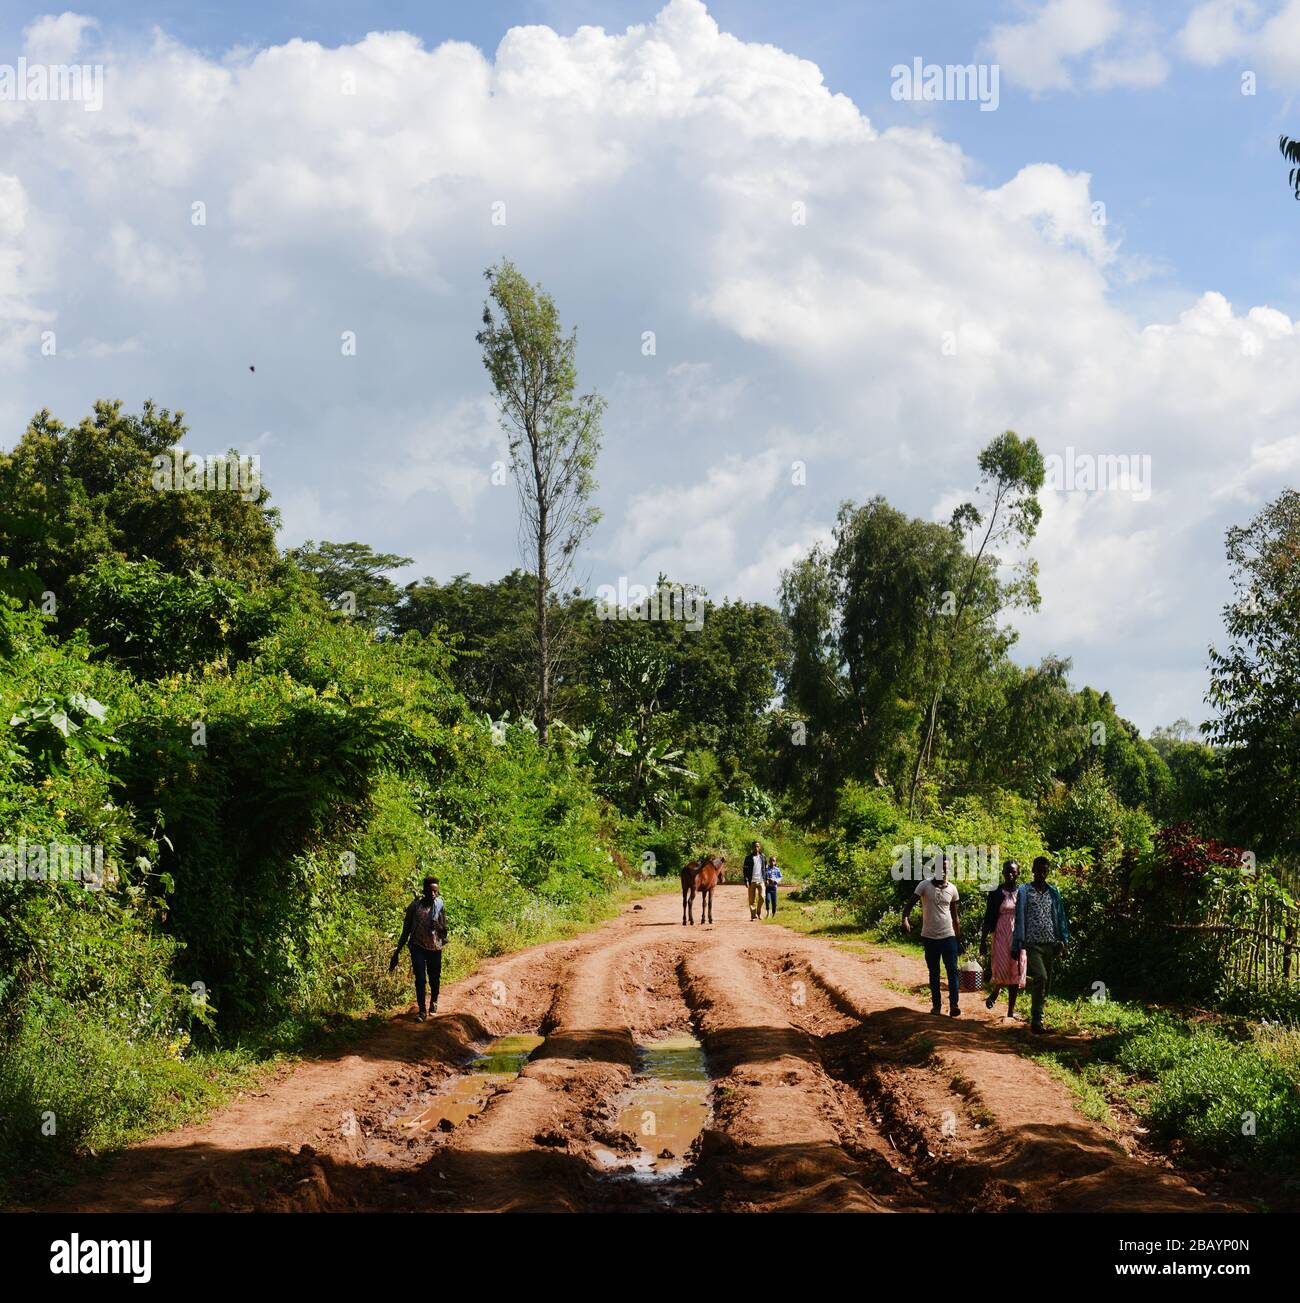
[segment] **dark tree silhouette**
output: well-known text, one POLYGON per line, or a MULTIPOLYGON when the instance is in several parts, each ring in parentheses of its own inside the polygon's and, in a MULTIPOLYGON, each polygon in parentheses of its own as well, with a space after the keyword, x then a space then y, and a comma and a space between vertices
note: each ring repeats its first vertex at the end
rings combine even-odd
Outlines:
POLYGON ((1289 183, 1293 189, 1296 200, 1300 200, 1300 139, 1294 139, 1282 134, 1279 139, 1279 150, 1292 166, 1289 175, 1289 183))

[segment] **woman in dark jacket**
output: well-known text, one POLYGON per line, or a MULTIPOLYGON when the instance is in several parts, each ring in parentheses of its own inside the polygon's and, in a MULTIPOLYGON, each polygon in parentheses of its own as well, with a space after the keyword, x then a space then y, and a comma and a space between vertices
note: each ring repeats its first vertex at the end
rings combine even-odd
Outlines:
POLYGON ((992 948, 989 957, 990 977, 986 1008, 993 1010, 1001 986, 1006 985, 1008 992, 1007 1018, 1013 1018, 1018 994, 1025 986, 1027 969, 1026 954, 1022 947, 1018 956, 1012 955, 1012 940, 1014 932, 1019 871, 1019 865, 1013 858, 1004 862, 1002 882, 988 893, 979 949, 982 956, 987 954, 990 934, 992 938, 992 948))

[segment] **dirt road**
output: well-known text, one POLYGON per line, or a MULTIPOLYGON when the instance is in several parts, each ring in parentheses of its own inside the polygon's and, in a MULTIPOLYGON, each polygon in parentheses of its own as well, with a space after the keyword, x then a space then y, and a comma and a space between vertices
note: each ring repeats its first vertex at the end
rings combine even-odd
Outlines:
POLYGON ((742 886, 717 891, 714 927, 682 928, 677 896, 649 897, 591 933, 489 962, 476 976, 445 990, 439 1016, 425 1025, 404 1014, 353 1052, 300 1065, 260 1093, 245 1095, 207 1122, 137 1146, 120 1156, 110 1173, 58 1199, 59 1208, 93 1210, 654 1210, 1217 1210, 1227 1207, 1168 1169, 1124 1150, 1115 1136, 1078 1113, 1065 1086, 1015 1051, 1024 1024, 1006 1024, 969 996, 962 1020, 931 1017, 922 963, 886 949, 853 954, 826 941, 749 920, 742 886), (495 1074, 470 1076, 473 1056, 496 1039, 525 1033, 545 1037, 514 1076, 507 1055, 484 1066, 495 1074), (688 1070, 700 1057, 680 1036, 657 1058, 653 1047, 670 1032, 697 1036, 708 1072, 688 1070))

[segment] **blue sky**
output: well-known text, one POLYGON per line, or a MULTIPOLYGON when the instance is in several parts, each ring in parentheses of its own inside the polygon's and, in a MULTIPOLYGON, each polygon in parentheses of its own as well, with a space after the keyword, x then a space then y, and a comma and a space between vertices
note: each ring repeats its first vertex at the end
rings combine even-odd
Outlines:
POLYGON ((1300 206, 1288 194, 1277 134, 1300 129, 1300 0, 1230 0, 1142 6, 1123 0, 1036 0, 1001 4, 585 3, 188 5, 145 1, 61 14, 9 5, 0 24, 0 60, 104 62, 105 106, 0 104, 0 299, 6 304, 0 408, 12 442, 41 405, 74 422, 97 396, 184 407, 194 451, 257 450, 285 523, 282 540, 357 538, 416 558, 409 575, 494 577, 516 563, 513 499, 487 485, 501 448, 474 342, 484 265, 505 254, 546 285, 579 333, 582 376, 610 399, 599 491, 605 518, 588 551, 590 584, 670 574, 736 596, 773 601, 781 569, 828 533, 838 502, 882 493, 909 511, 941 520, 970 490, 978 448, 1002 427, 1034 435, 1047 453, 1149 458, 1152 491, 1049 492, 1038 542, 1044 609, 1018 617, 1020 659, 1072 655, 1076 682, 1113 690, 1121 711, 1144 727, 1203 714, 1205 651, 1229 594, 1221 538, 1300 472, 1300 288, 1290 257, 1300 206), (999 107, 892 99, 891 67, 912 62, 998 65, 999 107), (343 330, 361 341, 356 358, 339 357, 343 330), (57 357, 41 355, 43 332, 58 335, 57 357), (510 213, 504 228, 487 219, 497 200, 510 213), (359 93, 341 97, 339 78, 355 74, 359 93))

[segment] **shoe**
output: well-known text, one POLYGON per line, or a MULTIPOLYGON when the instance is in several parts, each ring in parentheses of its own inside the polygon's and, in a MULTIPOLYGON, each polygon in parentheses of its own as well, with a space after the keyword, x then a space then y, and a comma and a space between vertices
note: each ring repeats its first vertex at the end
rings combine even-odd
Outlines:
POLYGON ((930 1011, 931 1015, 942 1016, 942 1009, 941 1005, 933 1005, 930 1011))
POLYGON ((984 1001, 986 1009, 991 1011, 994 1007, 996 1002, 996 996, 992 996, 984 1001))
POLYGON ((949 1011, 949 1017, 956 1018, 961 1016, 961 1011, 959 1007, 953 1006, 949 1011))
POLYGON ((429 1012, 430 1016, 437 1013, 437 1005, 435 1001, 430 1007, 429 1012))
POLYGON ((1030 1028, 1030 1032, 1037 1035, 1046 1034, 1047 1030, 1042 1024, 1031 1024, 1030 1028))
POLYGON ((422 1023, 426 1021, 426 1015, 423 1011, 419 1011, 416 1016, 416 1021, 422 1023))

